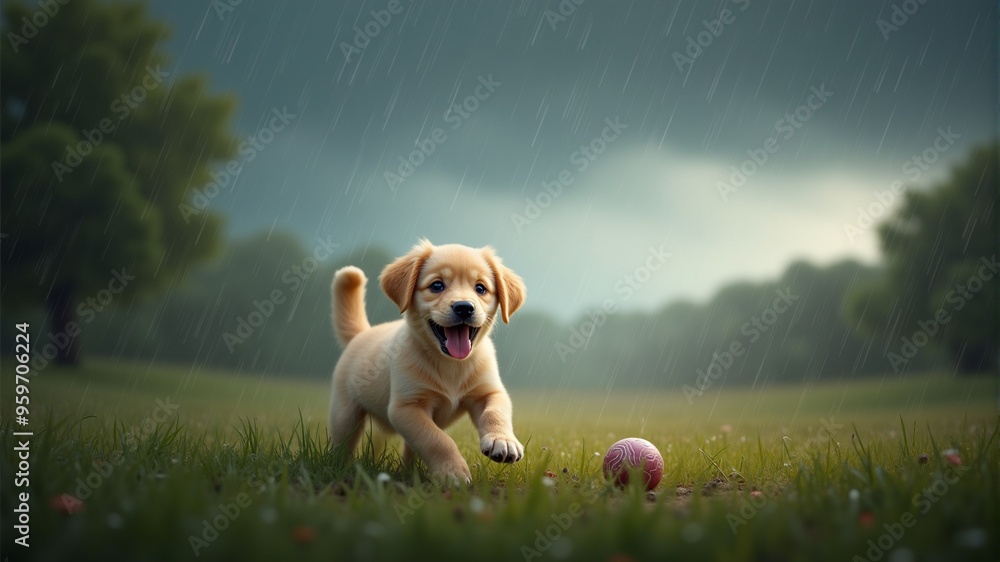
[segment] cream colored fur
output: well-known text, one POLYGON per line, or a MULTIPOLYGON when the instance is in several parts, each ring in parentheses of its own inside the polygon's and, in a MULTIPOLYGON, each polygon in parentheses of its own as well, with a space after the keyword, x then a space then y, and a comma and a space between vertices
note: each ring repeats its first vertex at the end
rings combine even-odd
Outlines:
POLYGON ((516 462, 524 456, 524 449, 513 432, 511 401, 500 379, 494 345, 490 335, 499 314, 505 323, 526 298, 523 280, 503 264, 490 247, 476 249, 458 245, 435 246, 423 240, 408 253, 386 266, 380 277, 381 288, 398 306, 404 318, 371 327, 368 321, 364 301, 366 278, 361 270, 350 265, 337 271, 332 282, 332 315, 335 334, 345 349, 334 370, 329 425, 332 443, 355 449, 367 416, 371 416, 383 429, 398 432, 405 441, 403 459, 411 463, 415 454, 425 462, 433 475, 459 482, 470 482, 471 472, 459 449, 443 430, 466 413, 479 431, 481 452, 497 462, 516 462), (458 301, 471 302, 476 310, 465 323, 479 328, 467 358, 457 360, 444 350, 428 321, 447 327, 457 322, 451 306, 458 301), (444 290, 435 293, 430 286, 436 281, 443 282, 444 290), (476 285, 481 285, 486 294, 478 294, 476 285))

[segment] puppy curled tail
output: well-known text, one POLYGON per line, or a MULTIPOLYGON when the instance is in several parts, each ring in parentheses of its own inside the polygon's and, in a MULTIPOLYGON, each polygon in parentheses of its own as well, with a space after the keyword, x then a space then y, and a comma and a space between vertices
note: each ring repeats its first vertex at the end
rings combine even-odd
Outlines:
POLYGON ((347 266, 338 270, 335 274, 331 285, 332 307, 332 324, 338 340, 342 346, 346 346, 355 336, 371 327, 367 317, 365 306, 365 287, 367 280, 362 270, 353 266, 347 266))

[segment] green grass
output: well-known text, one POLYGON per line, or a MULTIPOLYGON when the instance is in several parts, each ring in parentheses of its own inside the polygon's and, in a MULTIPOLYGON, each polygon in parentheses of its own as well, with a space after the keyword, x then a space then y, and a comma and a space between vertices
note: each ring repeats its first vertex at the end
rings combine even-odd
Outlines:
POLYGON ((125 363, 93 362, 79 371, 48 369, 31 379, 31 549, 14 545, 16 446, 12 421, 13 376, 4 364, 2 481, 3 555, 11 560, 387 560, 391 559, 578 560, 838 560, 867 559, 870 540, 890 547, 880 560, 997 560, 1000 556, 1000 449, 996 377, 962 379, 934 376, 751 389, 712 388, 689 404, 682 393, 513 392, 516 432, 527 449, 524 462, 500 466, 482 457, 472 424, 463 420, 450 430, 472 467, 472 488, 444 489, 421 483, 426 475, 403 470, 393 441, 369 440, 357 460, 328 449, 324 426, 329 391, 326 382, 233 377, 225 373, 125 363), (607 487, 600 473, 602 454, 611 443, 625 436, 643 436, 658 446, 667 464, 663 481, 653 493, 607 487), (218 518, 223 528, 195 554, 190 536, 204 540, 205 522, 218 518), (64 493, 82 497, 82 509, 73 515, 53 500, 64 493), (956 448, 963 464, 953 467, 942 452, 956 448), (223 519, 221 506, 240 505, 238 516, 223 519), (559 530, 556 542, 538 537, 559 530))

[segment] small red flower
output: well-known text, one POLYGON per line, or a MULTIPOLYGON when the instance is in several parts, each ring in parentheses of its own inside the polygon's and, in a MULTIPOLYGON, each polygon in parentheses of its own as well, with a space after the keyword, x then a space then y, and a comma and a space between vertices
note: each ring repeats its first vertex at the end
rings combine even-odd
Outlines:
POLYGON ((84 505, 83 501, 69 494, 62 494, 57 496, 53 496, 49 501, 49 508, 62 515, 72 515, 78 513, 83 510, 84 505))
POLYGON ((553 479, 557 479, 558 478, 555 472, 554 472, 550 470, 546 470, 544 474, 546 476, 553 479))
POLYGON ((954 466, 962 466, 962 458, 958 453, 949 454, 945 455, 945 458, 948 463, 954 466))
POLYGON ((870 511, 862 511, 859 516, 859 521, 862 526, 866 527, 870 527, 874 526, 875 522, 875 518, 874 514, 870 511))
POLYGON ((309 526, 297 526, 292 531, 292 539, 297 544, 304 545, 313 542, 316 534, 314 528, 309 526))

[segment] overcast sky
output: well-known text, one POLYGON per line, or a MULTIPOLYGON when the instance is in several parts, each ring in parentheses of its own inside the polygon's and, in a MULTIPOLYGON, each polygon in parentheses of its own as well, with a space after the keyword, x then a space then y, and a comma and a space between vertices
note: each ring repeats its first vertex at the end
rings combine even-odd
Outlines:
POLYGON ((207 72, 214 91, 236 93, 241 101, 236 128, 245 137, 266 126, 272 109, 286 108, 296 119, 244 167, 234 188, 212 201, 212 209, 227 216, 231 236, 275 228, 298 233, 306 244, 316 236, 329 236, 351 249, 377 245, 401 254, 422 236, 436 243, 492 244, 529 285, 529 305, 567 318, 610 297, 628 308, 657 306, 676 298, 703 299, 730 280, 772 278, 797 257, 823 264, 849 256, 872 262, 879 256, 873 229, 851 241, 843 227, 897 179, 920 187, 946 176, 949 165, 995 134, 997 123, 996 2, 929 0, 913 14, 895 13, 892 2, 846 1, 585 2, 569 15, 556 17, 558 2, 402 2, 388 19, 389 0, 362 3, 246 0, 220 16, 213 3, 154 0, 153 13, 170 21, 176 33, 167 44, 178 70, 207 72), (652 246, 672 255, 629 299, 614 286, 646 262, 652 246), (561 173, 572 180, 529 225, 512 220, 561 173), (435 150, 393 191, 385 178, 421 141, 435 150), (759 155, 773 151, 738 190, 722 198, 718 188, 754 151, 759 155), (936 144, 947 149, 916 178, 911 160, 936 144), (583 166, 579 149, 603 135, 604 150, 583 166), (445 113, 451 106, 478 92, 474 111, 445 113), (704 20, 725 20, 710 34, 704 20), (355 26, 378 32, 358 38, 355 26), (797 109, 801 119, 778 121, 797 109), (701 35, 702 49, 686 51, 701 35))

